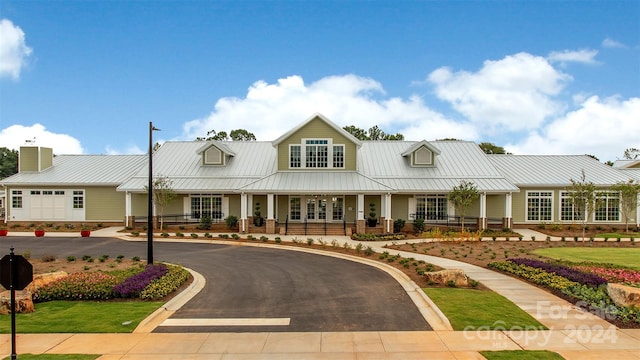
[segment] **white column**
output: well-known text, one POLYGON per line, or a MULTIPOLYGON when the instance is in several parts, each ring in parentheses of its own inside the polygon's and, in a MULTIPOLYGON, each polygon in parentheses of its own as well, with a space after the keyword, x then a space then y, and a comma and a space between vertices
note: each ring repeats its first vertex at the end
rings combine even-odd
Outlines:
POLYGON ((241 226, 240 231, 244 233, 246 231, 247 211, 247 204, 248 198, 247 194, 243 192, 242 194, 241 192, 241 197, 240 222, 241 226))
POLYGON ((364 215, 364 194, 357 194, 357 220, 364 220, 365 216, 364 215))
POLYGON ((512 204, 512 193, 507 193, 505 197, 505 216, 508 220, 508 227, 513 227, 512 204))
POLYGON ((267 219, 274 219, 274 194, 268 194, 267 197, 267 219))
POLYGON ((386 227, 385 231, 389 233, 393 231, 393 222, 392 224, 393 219, 391 217, 391 193, 386 193, 384 199, 385 197, 385 203, 384 201, 385 207, 385 211, 386 227))
POLYGON ((480 217, 482 220, 481 227, 482 229, 486 228, 486 193, 484 192, 480 194, 480 217))
MULTIPOLYGON (((636 222, 636 227, 639 227, 640 225, 640 192, 638 195, 636 213, 636 217, 635 224, 636 222)), ((9 206, 7 205, 6 205, 7 207, 9 206)))
POLYGON ((133 224, 129 224, 129 222, 132 210, 131 207, 131 193, 127 190, 125 197, 125 226, 129 227, 130 226, 134 227, 133 226, 133 224))

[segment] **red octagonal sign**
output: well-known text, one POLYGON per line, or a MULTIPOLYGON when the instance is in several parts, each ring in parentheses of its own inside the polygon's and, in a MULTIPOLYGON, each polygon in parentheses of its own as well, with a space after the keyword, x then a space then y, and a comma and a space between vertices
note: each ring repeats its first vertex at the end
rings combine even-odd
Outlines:
MULTIPOLYGON (((15 290, 23 290, 33 279, 33 267, 22 255, 13 255, 14 268, 15 274, 15 282, 13 285, 15 290)), ((11 255, 5 255, 0 261, 0 284, 6 288, 4 289, 10 289, 11 285, 11 255)))

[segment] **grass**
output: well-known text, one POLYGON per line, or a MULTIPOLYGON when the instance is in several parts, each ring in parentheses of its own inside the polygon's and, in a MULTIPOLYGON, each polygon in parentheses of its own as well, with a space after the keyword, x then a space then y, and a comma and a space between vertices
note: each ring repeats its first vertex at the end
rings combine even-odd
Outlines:
POLYGON ((543 329, 547 328, 521 309, 504 297, 494 292, 470 289, 452 288, 425 288, 425 293, 429 296, 448 318, 454 330, 459 331, 469 327, 487 329, 525 329, 530 328, 543 329))
POLYGON ((638 269, 640 269, 640 248, 574 248, 564 247, 562 248, 541 248, 533 251, 534 254, 560 260, 567 260, 573 262, 582 262, 584 261, 602 263, 608 263, 638 269))
POLYGON ((640 237, 640 233, 635 233, 631 232, 629 233, 599 233, 594 236, 594 237, 599 238, 603 238, 607 237, 611 239, 614 239, 618 237, 626 239, 630 237, 634 237, 635 238, 640 237))
MULTIPOLYGON (((100 357, 101 355, 74 354, 73 354, 20 354, 19 357, 20 360, 94 360, 100 357)), ((12 357, 8 356, 2 359, 4 360, 8 360, 12 357)))
POLYGON ((481 351, 480 353, 488 360, 510 360, 514 359, 519 360, 563 360, 564 358, 557 353, 544 350, 534 351, 516 350, 511 351, 481 351))
MULTIPOLYGON (((16 314, 16 329, 21 333, 131 333, 141 321, 161 306, 162 302, 123 301, 109 302, 71 301, 52 301, 48 302, 35 304, 37 311, 27 314, 16 314)), ((10 315, 1 315, 0 320, 0 333, 11 333, 10 315)))

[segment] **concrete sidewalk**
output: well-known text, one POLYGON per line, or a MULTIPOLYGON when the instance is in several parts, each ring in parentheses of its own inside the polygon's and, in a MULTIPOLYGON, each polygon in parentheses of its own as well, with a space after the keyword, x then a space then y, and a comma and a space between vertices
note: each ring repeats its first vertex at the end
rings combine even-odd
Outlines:
MULTIPOLYGON (((526 329, 489 331, 471 328, 461 331, 441 330, 422 332, 258 333, 206 333, 172 334, 150 333, 157 322, 167 318, 175 308, 169 303, 147 320, 132 334, 18 334, 17 344, 18 354, 32 353, 69 354, 75 353, 102 354, 100 360, 185 359, 443 359, 484 359, 477 351, 520 350, 548 350, 558 352, 566 359, 631 359, 640 360, 640 329, 621 330, 594 315, 527 283, 493 271, 461 262, 422 254, 399 252, 404 256, 424 260, 444 268, 461 268, 471 277, 510 300, 544 324, 549 330, 526 329)), ((130 238, 113 227, 92 232, 92 236, 116 237, 132 241, 145 241, 147 238, 130 238)), ((10 335, 0 335, 0 353, 7 355, 11 352, 10 335)), ((157 239, 158 241, 203 242, 220 243, 214 240, 200 239, 157 239)), ((346 237, 323 238, 329 242, 335 238, 340 244, 347 243, 354 245, 359 243, 346 237)), ((385 251, 384 242, 366 242, 377 251, 385 251)), ((180 301, 186 301, 195 290, 191 290, 180 301)), ((281 236, 283 241, 290 241, 295 237, 281 236)), ((266 244, 257 242, 244 245, 261 246, 266 244)), ((62 233, 48 233, 47 236, 63 236, 62 233)))

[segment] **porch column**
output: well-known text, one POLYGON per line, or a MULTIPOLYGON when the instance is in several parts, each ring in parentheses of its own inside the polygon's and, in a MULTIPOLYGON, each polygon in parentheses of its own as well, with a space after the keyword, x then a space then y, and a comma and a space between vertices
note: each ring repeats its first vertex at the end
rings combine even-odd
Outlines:
POLYGON ((274 234, 275 232, 275 228, 274 207, 274 194, 267 194, 267 213, 266 228, 265 230, 267 234, 274 234))
POLYGON ((247 213, 247 208, 248 198, 247 194, 243 192, 242 194, 241 192, 241 199, 240 203, 241 207, 240 212, 240 222, 239 226, 242 233, 246 233, 247 213))
POLYGON ((503 220, 503 227, 510 228, 512 228, 512 193, 509 193, 505 194, 505 216, 503 220))
POLYGON ((386 224, 385 228, 385 232, 390 233, 393 231, 393 220, 391 216, 391 195, 392 194, 388 193, 384 195, 385 215, 385 220, 386 224))
POLYGON ((132 211, 131 206, 131 194, 128 190, 125 195, 125 227, 133 227, 131 215, 132 211))
POLYGON ((486 229, 487 225, 486 212, 486 192, 484 192, 480 194, 480 215, 478 227, 480 229, 486 229))
MULTIPOLYGON (((635 221, 636 227, 640 227, 640 192, 638 195, 637 202, 636 215, 636 219, 635 221)), ((8 209, 8 204, 7 207, 8 209)))
POLYGON ((356 232, 362 234, 366 232, 365 226, 366 226, 364 218, 364 194, 357 194, 357 211, 356 232))

